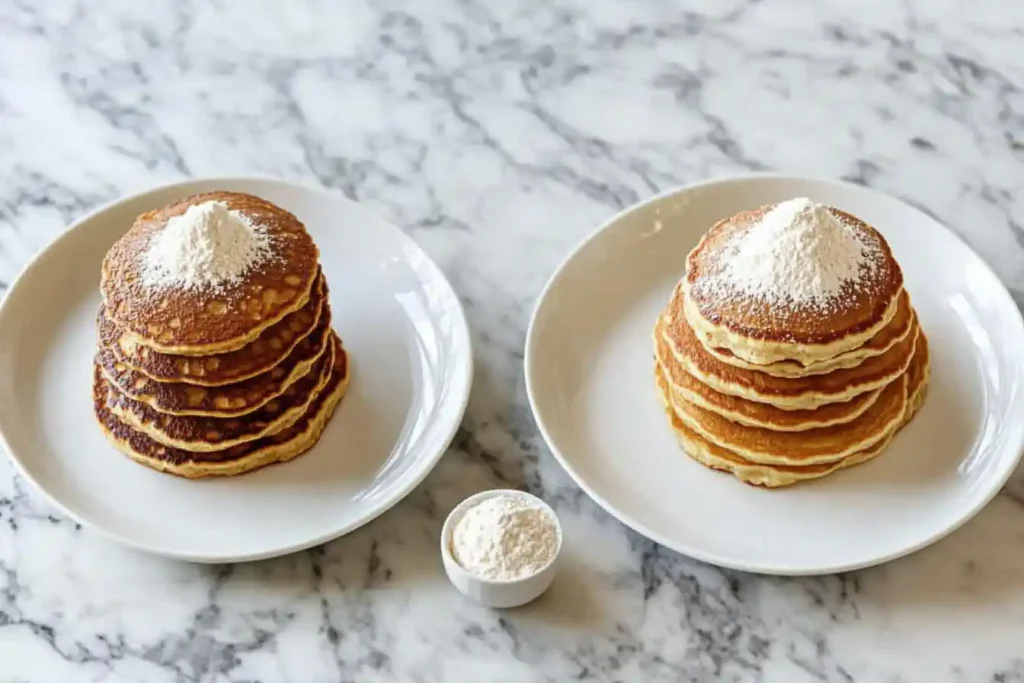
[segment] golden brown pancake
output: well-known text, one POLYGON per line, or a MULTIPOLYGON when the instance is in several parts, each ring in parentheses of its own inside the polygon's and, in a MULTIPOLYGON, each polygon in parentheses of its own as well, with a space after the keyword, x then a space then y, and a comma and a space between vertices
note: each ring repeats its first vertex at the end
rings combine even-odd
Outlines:
POLYGON ((830 403, 846 402, 860 394, 875 390, 890 383, 905 371, 911 360, 918 329, 916 321, 912 332, 884 353, 867 359, 856 367, 837 370, 830 373, 799 378, 776 377, 757 371, 743 369, 726 364, 711 355, 696 337, 686 320, 673 319, 658 323, 662 331, 659 342, 667 345, 667 351, 659 351, 660 356, 671 352, 687 373, 718 392, 776 406, 785 409, 812 409, 830 403))
POLYGON ((823 477, 840 469, 872 459, 885 450, 891 441, 891 435, 868 448, 836 462, 805 466, 767 465, 751 462, 705 439, 682 422, 667 403, 666 413, 682 449, 693 459, 711 469, 732 474, 745 483, 768 488, 782 487, 804 481, 823 477))
POLYGON ((894 431, 902 422, 906 406, 906 379, 902 376, 885 388, 875 402, 862 414, 848 423, 798 432, 780 432, 758 427, 740 425, 688 402, 672 402, 675 413, 683 423, 709 441, 738 454, 749 461, 763 464, 806 465, 833 462, 872 445, 894 431))
POLYGON ((183 416, 235 417, 251 413, 285 392, 288 387, 309 373, 314 364, 330 347, 333 337, 330 326, 331 319, 329 307, 325 308, 317 325, 310 335, 300 341, 280 364, 261 374, 233 384, 214 387, 206 387, 180 382, 157 382, 117 360, 115 352, 108 347, 100 347, 96 361, 109 381, 123 394, 161 413, 183 416))
MULTIPOLYGON (((830 359, 806 365, 798 361, 792 360, 779 361, 765 365, 756 365, 743 360, 725 348, 705 348, 712 355, 723 362, 736 367, 763 372, 778 377, 805 377, 818 374, 824 374, 839 369, 855 367, 868 358, 882 354, 907 336, 913 328, 914 313, 906 290, 901 290, 895 315, 880 331, 862 346, 830 359)), ((681 310, 672 314, 682 316, 681 310)))
POLYGON ((158 382, 182 382, 204 386, 219 386, 243 381, 266 372, 282 363, 300 341, 311 333, 320 320, 322 310, 327 308, 328 287, 325 280, 320 274, 314 294, 302 308, 289 314, 266 330, 253 342, 237 350, 208 356, 182 356, 160 353, 141 344, 130 334, 123 333, 105 314, 105 308, 101 306, 98 322, 100 345, 113 351, 118 361, 158 382))
POLYGON ((761 365, 792 358, 807 363, 812 359, 828 359, 861 346, 881 329, 895 313, 895 304, 903 283, 902 273, 887 244, 879 233, 856 217, 834 208, 829 209, 835 217, 854 229, 871 255, 869 267, 862 268, 859 278, 845 284, 838 294, 825 302, 807 303, 782 300, 763 300, 725 290, 716 276, 723 270, 729 243, 746 235, 775 204, 742 212, 715 224, 688 255, 684 289, 687 297, 686 316, 702 341, 710 348, 727 348, 742 360, 761 365))
POLYGON ((251 195, 231 192, 209 192, 184 199, 161 209, 142 214, 108 252, 103 262, 101 288, 108 315, 113 322, 144 345, 162 353, 184 355, 207 355, 235 350, 255 340, 262 332, 305 304, 309 300, 318 270, 318 250, 302 223, 294 215, 267 201, 251 195), (267 229, 275 256, 262 263, 238 284, 225 286, 223 291, 147 287, 142 283, 142 267, 145 253, 153 236, 165 227, 169 219, 182 214, 190 207, 209 201, 221 201, 267 229))
POLYGON ((882 388, 860 394, 846 402, 830 403, 814 409, 800 410, 788 410, 716 391, 686 372, 664 342, 659 343, 664 326, 662 322, 655 330, 655 357, 666 382, 673 402, 687 401, 739 424, 767 428, 779 431, 800 431, 850 422, 864 413, 877 400, 882 388))
MULTIPOLYGON (((113 388, 107 392, 108 408, 120 421, 165 445, 194 452, 222 450, 229 447, 271 435, 289 427, 301 418, 329 378, 336 352, 342 346, 335 336, 331 349, 316 362, 310 372, 287 388, 283 394, 262 406, 256 411, 238 418, 225 418, 169 415, 160 413, 145 404, 128 397, 113 388)), ((97 373, 102 376, 102 371, 97 368, 97 373)))
MULTIPOLYGON (((823 477, 835 471, 866 462, 881 454, 893 439, 891 434, 870 447, 850 455, 836 462, 804 466, 759 464, 748 460, 729 450, 709 441, 681 421, 672 408, 669 396, 669 388, 661 368, 656 366, 656 379, 657 387, 671 425, 685 452, 702 464, 712 469, 732 474, 742 481, 751 485, 775 488, 823 477)), ((930 363, 926 338, 922 335, 915 351, 914 359, 906 375, 908 394, 907 409, 899 426, 904 426, 920 408, 927 392, 930 363)))
POLYGON ((922 330, 919 335, 915 348, 914 357, 906 373, 908 383, 909 399, 910 404, 904 418, 904 425, 910 421, 920 408, 925 399, 930 381, 930 372, 931 368, 929 343, 922 330))
POLYGON ((339 348, 335 358, 334 367, 326 384, 310 405, 308 411, 290 427, 273 435, 221 450, 205 452, 193 452, 165 446, 119 421, 109 410, 107 396, 110 387, 99 377, 94 384, 94 409, 97 418, 106 435, 116 448, 134 460, 153 469, 189 478, 237 475, 271 464, 290 460, 308 451, 316 442, 345 392, 350 376, 345 350, 339 348))

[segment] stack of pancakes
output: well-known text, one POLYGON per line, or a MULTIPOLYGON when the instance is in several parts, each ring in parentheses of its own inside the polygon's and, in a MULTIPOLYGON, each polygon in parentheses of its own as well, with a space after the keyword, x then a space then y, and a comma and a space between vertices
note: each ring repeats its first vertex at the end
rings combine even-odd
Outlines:
POLYGON ((264 200, 246 194, 215 192, 193 197, 139 217, 129 231, 113 246, 104 260, 101 287, 104 302, 98 314, 99 347, 95 360, 93 394, 96 419, 114 445, 134 460, 155 469, 187 477, 238 474, 298 456, 314 445, 345 391, 349 377, 347 355, 332 328, 327 286, 319 266, 319 252, 302 223, 293 215, 264 200), (274 257, 229 287, 216 289, 154 288, 146 286, 141 275, 142 254, 152 238, 172 218, 205 201, 221 201, 264 227, 274 246, 274 257))
POLYGON ((873 262, 861 272, 861 281, 849 283, 835 300, 816 307, 779 304, 785 293, 773 302, 752 298, 718 296, 705 284, 719 270, 726 243, 742 236, 773 207, 763 207, 717 223, 687 257, 687 276, 679 283, 655 326, 656 384, 680 443, 689 455, 708 467, 730 473, 750 484, 775 488, 818 477, 870 460, 884 451, 897 431, 911 419, 923 401, 929 377, 928 347, 895 260, 881 235, 857 218, 835 209, 828 209, 870 245, 873 262))

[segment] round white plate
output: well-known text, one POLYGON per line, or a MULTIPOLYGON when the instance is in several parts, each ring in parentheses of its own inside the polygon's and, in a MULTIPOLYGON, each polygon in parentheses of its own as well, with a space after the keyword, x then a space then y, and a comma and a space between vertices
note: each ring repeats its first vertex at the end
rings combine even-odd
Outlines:
POLYGON ((0 434, 6 449, 23 475, 72 518, 142 550, 193 561, 220 562, 265 558, 316 545, 362 526, 395 504, 426 476, 449 445, 466 407, 472 374, 470 339, 461 304, 441 271, 411 239, 369 211, 334 192, 268 179, 207 179, 162 187, 106 205, 73 225, 23 271, 0 306, 0 434), (306 225, 321 250, 322 267, 329 285, 334 325, 350 354, 353 376, 346 395, 315 449, 293 461, 237 477, 190 481, 147 469, 113 450, 95 423, 91 405, 91 364, 96 345, 95 320, 101 259, 114 241, 128 229, 136 215, 190 194, 217 189, 249 192, 261 196, 296 214, 306 225))
POLYGON ((999 490, 1018 463, 1024 443, 1024 366, 1024 324, 1008 292, 984 262, 940 223, 900 201, 862 187, 810 179, 764 175, 708 182, 663 194, 618 214, 579 246, 552 277, 538 302, 528 335, 525 359, 528 394, 540 429, 555 456, 574 479, 599 504, 632 529, 676 551, 718 565, 762 573, 795 574, 827 573, 872 565, 912 552, 946 535, 977 513, 999 490), (684 270, 687 253, 714 222, 741 210, 802 195, 844 209, 875 225, 890 243, 932 347, 932 383, 923 409, 880 459, 814 482, 777 490, 758 489, 703 467, 682 453, 668 425, 653 386, 652 325, 684 270))

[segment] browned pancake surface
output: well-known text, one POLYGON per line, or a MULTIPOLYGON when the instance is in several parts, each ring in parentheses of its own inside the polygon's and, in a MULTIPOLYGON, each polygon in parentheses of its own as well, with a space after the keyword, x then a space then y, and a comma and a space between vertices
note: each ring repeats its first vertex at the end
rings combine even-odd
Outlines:
POLYGON ((860 415, 850 422, 798 432, 785 432, 738 424, 689 402, 673 402, 673 407, 681 420, 708 440, 722 447, 738 453, 747 460, 771 464, 800 465, 832 462, 844 456, 867 447, 891 433, 891 427, 902 420, 907 400, 907 382, 904 376, 886 386, 877 399, 860 415))
MULTIPOLYGON (((689 445, 684 447, 697 462, 713 470, 732 474, 748 485, 763 487, 774 487, 791 485, 803 481, 822 477, 841 469, 868 461, 881 454, 890 443, 891 438, 885 438, 863 450, 838 461, 826 463, 798 465, 765 464, 753 462, 708 440, 685 424, 670 405, 666 405, 666 411, 672 428, 682 441, 695 446, 704 453, 692 452, 689 445)), ((656 368, 656 382, 664 400, 668 400, 664 393, 670 389, 660 368, 656 368)))
POLYGON ((191 462, 221 462, 239 460, 268 447, 291 441, 308 430, 312 419, 322 411, 324 400, 335 392, 340 383, 346 380, 348 375, 347 354, 339 349, 327 384, 314 400, 305 414, 292 426, 273 435, 221 450, 202 452, 193 452, 166 446, 122 423, 109 409, 109 386, 99 374, 95 375, 93 389, 94 413, 99 422, 120 447, 125 447, 146 460, 179 465, 191 462))
POLYGON ((318 250, 302 223, 292 214, 263 199, 247 194, 228 192, 210 192, 186 198, 161 209, 140 215, 126 234, 115 243, 104 259, 101 286, 108 314, 115 323, 138 337, 141 342, 163 352, 187 355, 202 355, 239 348, 289 313, 301 307, 308 298, 318 270, 318 250), (240 283, 226 286, 222 292, 148 287, 143 284, 141 274, 144 255, 152 237, 165 227, 170 218, 183 214, 190 207, 207 201, 221 201, 265 227, 271 239, 274 257, 262 263, 240 283))
POLYGON ((110 347, 101 347, 96 359, 107 378, 124 394, 160 412, 178 415, 213 415, 219 417, 241 416, 256 410, 284 392, 290 385, 309 372, 319 357, 326 352, 331 342, 330 315, 329 308, 325 308, 314 330, 299 342, 280 364, 263 373, 234 384, 209 387, 180 382, 157 382, 121 362, 110 347))
POLYGON ((840 424, 851 421, 867 410, 878 397, 881 389, 862 393, 849 401, 826 404, 815 409, 789 410, 718 392, 704 384, 689 374, 671 352, 663 338, 665 319, 661 318, 656 328, 656 356, 659 365, 669 383, 674 400, 682 400, 686 393, 695 394, 706 409, 723 415, 734 416, 744 423, 767 426, 784 431, 796 431, 809 424, 814 425, 840 424))
MULTIPOLYGON (((919 334, 911 364, 907 369, 908 391, 911 397, 920 392, 929 380, 930 364, 930 350, 926 335, 923 331, 919 334)), ((908 411, 907 421, 913 416, 912 412, 908 411)))
POLYGON ((859 280, 847 284, 826 307, 792 302, 764 301, 741 296, 725 297, 710 284, 723 265, 721 257, 729 240, 740 237, 752 228, 775 205, 769 205, 750 211, 744 211, 713 226, 690 254, 687 261, 687 282, 690 296, 702 317, 739 335, 757 340, 818 344, 831 342, 872 328, 884 320, 886 311, 901 289, 903 280, 901 271, 885 241, 878 232, 856 217, 834 208, 829 209, 838 219, 855 228, 878 255, 873 261, 871 269, 863 269, 859 280))
MULTIPOLYGON (((704 453, 689 452, 691 456, 709 468, 732 473, 746 483, 759 486, 783 486, 824 476, 839 469, 863 463, 876 457, 888 446, 890 439, 886 438, 867 448, 836 462, 807 465, 787 465, 755 463, 730 450, 709 441, 684 423, 676 413, 669 400, 670 387, 662 367, 656 366, 656 381, 672 426, 681 439, 697 447, 704 453)), ((908 403, 903 421, 906 425, 920 407, 926 392, 930 362, 927 339, 922 332, 915 347, 914 355, 906 374, 907 394, 908 403)))
MULTIPOLYGON (((107 393, 108 409, 122 421, 136 428, 145 427, 153 439, 166 444, 196 450, 218 450, 218 444, 223 444, 225 448, 238 442, 248 441, 269 435, 268 429, 283 429, 294 422, 289 421, 279 425, 284 416, 308 403, 327 380, 336 354, 324 353, 313 366, 309 373, 287 388, 284 393, 253 412, 238 418, 223 418, 200 416, 175 416, 162 413, 113 389, 107 393)), ((340 349, 340 343, 334 336, 334 344, 340 349)))
POLYGON ((737 385, 747 388, 762 396, 797 397, 810 393, 829 395, 841 395, 855 387, 867 386, 886 378, 891 378, 903 372, 909 364, 917 335, 917 322, 913 322, 914 328, 905 338, 880 355, 869 358, 856 367, 841 369, 825 374, 794 378, 778 377, 758 371, 732 366, 714 357, 702 345, 685 319, 675 317, 667 323, 663 337, 671 341, 671 348, 688 359, 702 374, 715 377, 720 383, 737 385))
MULTIPOLYGON (((914 316, 909 297, 906 290, 901 290, 898 300, 895 315, 878 333, 873 336, 861 347, 851 353, 866 351, 865 356, 877 355, 887 350, 893 345, 905 337, 912 328, 914 316)), ((789 359, 773 362, 772 366, 785 366, 794 370, 813 369, 814 365, 806 366, 796 360, 789 359)), ((678 302, 674 298, 671 304, 672 316, 684 316, 681 296, 678 302)), ((714 352, 722 357, 733 358, 734 354, 729 349, 722 347, 715 347, 714 352)))
POLYGON ((101 307, 98 319, 100 345, 110 349, 116 354, 118 361, 159 382, 184 382, 204 386, 218 386, 242 381, 267 371, 280 364, 301 340, 310 334, 317 324, 326 305, 328 291, 326 283, 322 275, 318 279, 315 293, 303 307, 289 314, 262 333, 256 340, 237 350, 206 356, 182 356, 158 352, 140 343, 132 335, 123 333, 106 314, 105 307, 101 307))

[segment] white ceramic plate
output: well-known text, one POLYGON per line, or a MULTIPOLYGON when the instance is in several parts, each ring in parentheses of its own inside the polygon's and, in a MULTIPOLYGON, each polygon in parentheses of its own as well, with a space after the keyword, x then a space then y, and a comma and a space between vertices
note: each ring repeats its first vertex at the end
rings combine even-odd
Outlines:
POLYGON ((1007 290, 981 259, 940 223, 900 201, 862 187, 809 179, 774 176, 752 176, 704 183, 663 194, 617 215, 577 248, 553 276, 537 304, 527 340, 525 361, 528 393, 538 424, 552 452, 578 484, 610 513, 640 533, 679 552, 718 565, 764 573, 793 574, 827 573, 872 565, 912 552, 946 535, 977 513, 999 490, 1018 463, 1024 441, 1024 366, 1024 324, 1007 290), (932 381, 927 401, 919 414, 878 460, 810 483, 777 490, 756 489, 699 465, 683 454, 668 426, 653 386, 652 325, 684 270, 686 255, 712 223, 741 210, 801 195, 842 208, 876 226, 890 242, 932 347, 932 381))
POLYGON ((468 397, 472 373, 470 339, 460 303, 441 271, 411 239, 367 210, 334 192, 267 179, 208 179, 162 187, 107 205, 74 224, 23 271, 0 306, 0 430, 6 449, 23 475, 69 516, 122 542, 151 552, 196 561, 222 562, 265 558, 313 546, 361 526, 394 505, 427 475, 449 444, 461 420, 468 397), (93 420, 90 391, 101 258, 137 215, 189 194, 217 189, 251 192, 287 208, 304 222, 321 250, 322 267, 330 287, 333 323, 351 356, 353 376, 347 393, 316 448, 296 460, 238 477, 191 481, 156 472, 136 464, 112 449, 93 420))

